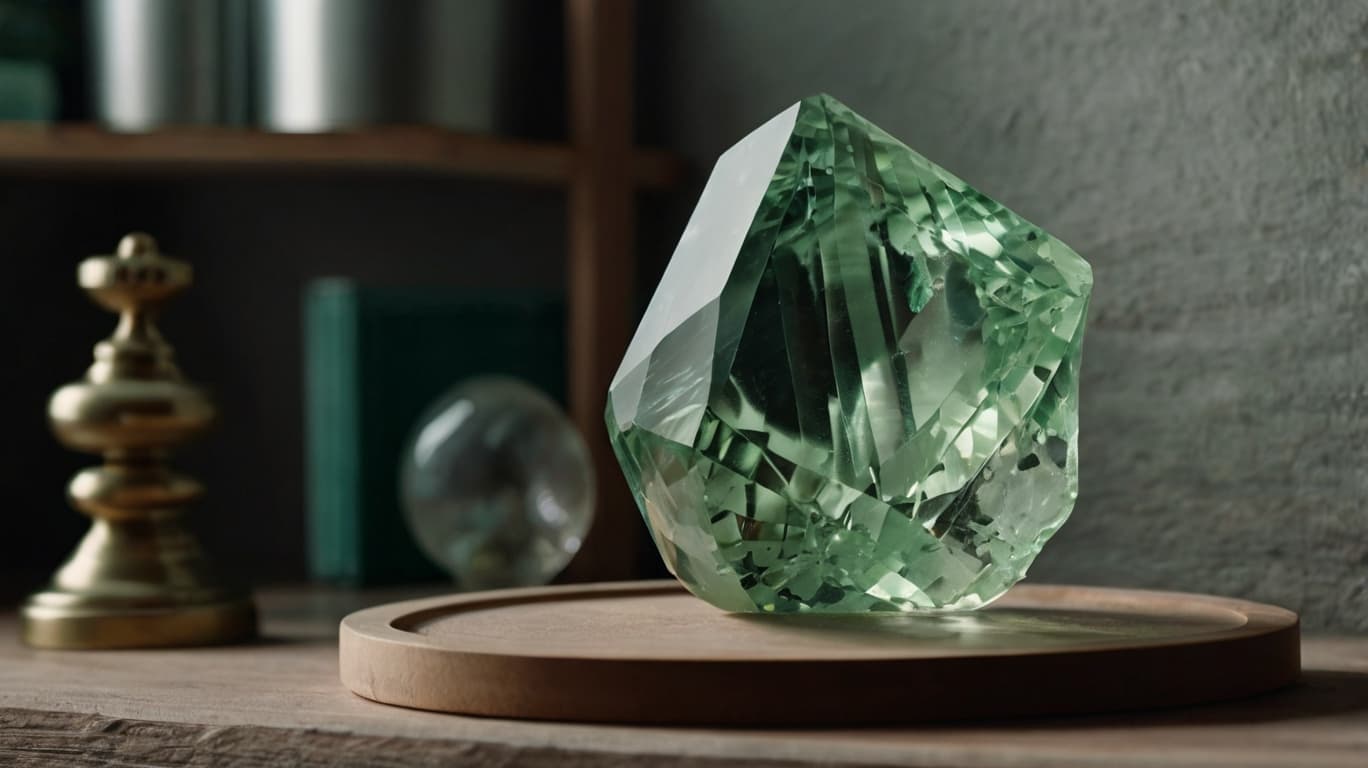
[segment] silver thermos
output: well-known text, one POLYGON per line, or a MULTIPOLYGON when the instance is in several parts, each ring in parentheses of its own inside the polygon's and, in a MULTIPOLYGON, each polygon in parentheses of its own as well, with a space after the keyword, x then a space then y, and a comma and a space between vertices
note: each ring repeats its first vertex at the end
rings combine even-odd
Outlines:
POLYGON ((364 0, 255 0, 252 24, 256 51, 255 99, 258 122, 266 129, 287 132, 313 132, 333 130, 386 120, 388 86, 386 69, 393 66, 385 54, 386 12, 405 5, 364 0))
POLYGON ((95 116, 114 130, 143 131, 166 125, 254 123, 265 130, 285 132, 325 132, 385 123, 423 123, 476 132, 501 130, 499 94, 525 99, 526 91, 507 82, 509 54, 525 48, 518 42, 523 4, 502 0, 414 0, 405 3, 380 0, 88 0, 95 116))
POLYGON ((245 61, 245 28, 235 15, 243 12, 241 0, 87 0, 95 117, 114 130, 141 131, 164 125, 242 122, 245 116, 245 81, 239 74, 245 61))

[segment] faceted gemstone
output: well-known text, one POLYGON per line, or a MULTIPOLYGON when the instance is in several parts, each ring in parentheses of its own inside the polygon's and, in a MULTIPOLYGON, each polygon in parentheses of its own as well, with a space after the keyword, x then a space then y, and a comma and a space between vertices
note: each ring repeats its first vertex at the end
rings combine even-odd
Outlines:
POLYGON ((665 563, 691 592, 726 610, 776 612, 968 609, 986 605, 1015 583, 1072 510, 1077 491, 1077 370, 1092 279, 1090 267, 1071 249, 912 150, 827 95, 805 99, 760 127, 720 157, 611 386, 606 417, 614 449, 665 563))

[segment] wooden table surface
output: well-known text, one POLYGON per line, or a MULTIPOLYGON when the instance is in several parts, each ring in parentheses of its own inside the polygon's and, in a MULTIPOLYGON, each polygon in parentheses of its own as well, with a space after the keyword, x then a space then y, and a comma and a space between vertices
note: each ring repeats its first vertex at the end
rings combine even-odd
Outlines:
POLYGON ((396 766, 400 765, 665 766, 805 766, 809 765, 1004 766, 1298 766, 1368 767, 1368 638, 1308 638, 1304 644, 1305 681, 1286 691, 1230 704, 1182 710, 1098 717, 853 730, 722 730, 604 726, 480 719, 407 710, 373 703, 352 695, 337 681, 336 620, 354 608, 397 597, 302 590, 264 595, 264 639, 250 646, 168 651, 57 652, 19 646, 13 614, 0 618, 0 765, 21 767, 47 765, 396 766))

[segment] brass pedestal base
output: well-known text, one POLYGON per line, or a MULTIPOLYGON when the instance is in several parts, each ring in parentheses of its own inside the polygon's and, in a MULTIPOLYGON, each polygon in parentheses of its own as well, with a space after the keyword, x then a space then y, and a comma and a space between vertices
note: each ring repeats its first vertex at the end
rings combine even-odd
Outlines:
POLYGON ((167 463, 170 450, 207 430, 215 420, 215 408, 207 393, 185 381, 154 321, 160 306, 192 282, 190 265, 162 255, 149 235, 126 235, 114 255, 93 257, 80 263, 77 281, 97 303, 121 315, 113 335, 95 346, 94 361, 84 377, 55 391, 47 411, 55 435, 67 446, 103 456, 103 464, 77 472, 67 488, 71 504, 92 518, 92 526, 46 590, 32 596, 21 610, 22 638, 30 645, 47 648, 96 649, 217 644, 245 639, 255 633, 256 613, 248 595, 221 586, 199 544, 184 522, 184 513, 204 492, 195 479, 172 472, 167 463))
POLYGON ((21 610, 23 641, 35 647, 71 649, 98 649, 203 645, 233 642, 254 636, 256 627, 255 611, 249 595, 221 585, 194 536, 186 529, 179 511, 167 510, 130 519, 95 519, 83 540, 46 589, 31 596, 21 610))
POLYGON ((22 640, 31 646, 58 649, 103 649, 190 646, 236 642, 254 636, 256 628, 256 614, 252 602, 245 595, 206 604, 168 602, 164 605, 150 605, 144 602, 119 606, 107 600, 95 604, 79 595, 49 591, 33 595, 22 610, 22 640))

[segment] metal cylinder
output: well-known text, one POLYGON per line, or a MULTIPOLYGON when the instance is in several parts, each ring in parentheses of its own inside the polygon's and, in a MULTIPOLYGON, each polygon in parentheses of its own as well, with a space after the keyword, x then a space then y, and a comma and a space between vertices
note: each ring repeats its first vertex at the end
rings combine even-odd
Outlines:
POLYGON ((224 0, 88 0, 94 105, 97 118, 115 130, 140 131, 167 124, 213 123, 223 120, 226 112, 223 79, 224 47, 224 0))
POLYGON ((256 77, 257 120, 267 129, 290 132, 320 132, 385 120, 385 74, 387 62, 383 52, 386 22, 380 3, 369 0, 257 0, 255 7, 256 77))
POLYGON ((466 0, 459 2, 444 0, 423 0, 419 5, 417 95, 416 116, 419 121, 449 128, 474 132, 493 133, 503 128, 499 99, 500 88, 513 86, 507 79, 507 60, 516 40, 509 33, 514 11, 521 10, 521 5, 504 0, 466 0))

